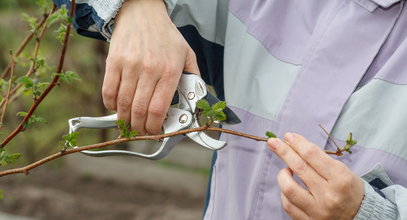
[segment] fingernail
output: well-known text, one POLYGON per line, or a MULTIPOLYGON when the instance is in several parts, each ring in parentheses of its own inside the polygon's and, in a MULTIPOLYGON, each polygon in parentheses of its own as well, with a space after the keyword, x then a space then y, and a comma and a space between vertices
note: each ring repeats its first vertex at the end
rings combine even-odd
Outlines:
POLYGON ((285 140, 290 143, 291 142, 294 140, 294 135, 291 133, 286 133, 284 137, 285 140))
POLYGON ((270 138, 269 140, 268 138, 268 143, 270 148, 274 151, 279 147, 280 143, 278 139, 276 138, 270 138))

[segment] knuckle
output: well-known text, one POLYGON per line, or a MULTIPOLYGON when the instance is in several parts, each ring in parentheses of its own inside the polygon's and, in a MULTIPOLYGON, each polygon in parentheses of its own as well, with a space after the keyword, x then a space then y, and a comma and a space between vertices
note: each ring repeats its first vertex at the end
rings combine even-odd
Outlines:
POLYGON ((326 199, 325 205, 327 210, 333 210, 338 209, 341 203, 341 200, 339 196, 335 194, 331 193, 327 193, 326 196, 325 201, 326 199))
POLYGON ((295 188, 291 185, 285 185, 281 187, 281 191, 287 198, 291 198, 294 197, 295 193, 295 188))
POLYGON ((118 98, 117 103, 118 108, 123 109, 127 109, 131 106, 131 102, 132 103, 130 99, 126 98, 118 98))
POLYGON ((308 165, 305 161, 300 161, 302 162, 298 162, 290 169, 294 170, 292 171, 299 176, 300 176, 306 172, 309 166, 308 165))
POLYGON ((147 108, 145 106, 138 104, 140 105, 135 105, 133 106, 131 111, 132 115, 133 115, 138 118, 143 118, 146 116, 147 108))
POLYGON ((141 65, 141 67, 144 73, 145 72, 150 73, 154 73, 155 71, 155 70, 159 69, 158 63, 152 60, 145 60, 141 65))
POLYGON ((302 156, 306 159, 314 158, 318 153, 318 149, 314 146, 309 144, 306 146, 304 146, 303 154, 302 156))
POLYGON ((112 89, 103 87, 102 92, 103 100, 104 98, 107 102, 108 101, 112 100, 116 98, 116 92, 113 90, 112 89))
POLYGON ((151 105, 150 105, 149 109, 149 113, 152 117, 156 117, 158 118, 163 117, 166 113, 165 111, 166 109, 163 105, 159 104, 153 104, 151 105))

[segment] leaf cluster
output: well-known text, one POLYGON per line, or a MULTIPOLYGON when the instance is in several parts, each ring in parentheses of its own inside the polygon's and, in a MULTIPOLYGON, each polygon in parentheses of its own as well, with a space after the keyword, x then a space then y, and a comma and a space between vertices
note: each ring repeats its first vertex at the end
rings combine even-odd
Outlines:
POLYGON ((57 38, 61 43, 62 44, 64 40, 66 34, 67 28, 67 26, 73 22, 72 18, 69 15, 68 10, 65 5, 62 5, 60 9, 53 13, 48 19, 48 26, 50 26, 56 23, 59 23, 59 27, 55 30, 57 37, 57 38))
POLYGON ((35 99, 39 97, 45 89, 49 86, 49 82, 40 82, 36 79, 31 78, 27 76, 20 76, 16 81, 16 82, 21 84, 24 86, 26 94, 32 93, 33 98, 35 99))
POLYGON ((32 33, 36 34, 38 33, 37 22, 37 18, 29 15, 25 13, 23 13, 22 16, 23 22, 24 20, 27 24, 29 28, 32 33))
MULTIPOLYGON (((24 123, 24 128, 31 128, 33 124, 37 122, 42 123, 47 123, 47 122, 44 118, 36 116, 37 115, 32 114, 28 120, 24 123)), ((19 112, 16 114, 17 116, 26 117, 27 113, 28 112, 19 112)))
POLYGON ((75 72, 69 71, 64 72, 64 71, 60 73, 53 73, 52 76, 53 77, 58 75, 59 77, 58 81, 59 83, 64 82, 70 84, 74 81, 80 81, 81 79, 75 72))
POLYGON ((138 135, 138 132, 136 131, 132 131, 130 128, 130 124, 125 122, 124 120, 118 120, 117 119, 116 124, 120 132, 120 138, 130 138, 134 137, 138 135))
POLYGON ((211 106, 210 105, 205 99, 201 99, 196 103, 196 107, 201 110, 201 114, 208 119, 207 125, 209 126, 215 122, 218 122, 225 121, 227 118, 226 114, 222 111, 226 108, 226 102, 224 101, 220 101, 211 106))
POLYGON ((5 149, 0 147, 0 166, 4 166, 6 165, 15 163, 17 159, 19 159, 21 155, 20 153, 16 153, 10 154, 5 151, 5 149))
POLYGON ((66 135, 62 136, 63 141, 64 139, 64 144, 66 148, 68 148, 72 147, 77 146, 77 140, 79 136, 79 133, 77 132, 73 132, 71 133, 70 133, 66 135))
POLYGON ((352 154, 351 148, 358 143, 357 142, 357 141, 353 139, 352 134, 351 132, 350 132, 346 141, 346 143, 344 147, 343 146, 343 151, 345 151, 351 154, 352 154))

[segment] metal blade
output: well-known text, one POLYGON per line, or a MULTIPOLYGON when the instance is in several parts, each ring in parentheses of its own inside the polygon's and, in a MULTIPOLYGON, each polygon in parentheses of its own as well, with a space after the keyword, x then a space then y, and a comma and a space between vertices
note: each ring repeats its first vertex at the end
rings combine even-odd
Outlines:
MULTIPOLYGON (((221 122, 223 123, 230 124, 237 124, 241 123, 241 120, 239 118, 230 108, 227 107, 223 110, 227 117, 226 121, 221 122)), ((208 93, 206 97, 205 98, 211 106, 215 104, 220 101, 219 99, 212 95, 213 94, 208 93)))

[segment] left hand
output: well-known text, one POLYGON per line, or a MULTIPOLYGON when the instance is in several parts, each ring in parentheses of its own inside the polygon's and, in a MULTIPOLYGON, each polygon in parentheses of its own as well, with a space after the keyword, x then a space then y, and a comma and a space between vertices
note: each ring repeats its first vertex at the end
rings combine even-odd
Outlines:
POLYGON ((268 140, 269 147, 288 165, 288 168, 282 169, 278 175, 277 179, 281 192, 281 198, 283 206, 288 215, 294 219, 347 219, 353 219, 360 207, 364 194, 364 185, 361 179, 355 174, 343 163, 330 157, 321 149, 300 135, 291 133, 285 135, 285 141, 276 138, 272 138, 268 140), (293 174, 297 175, 301 181, 305 184, 306 188, 302 187, 299 183, 294 180, 293 174))

